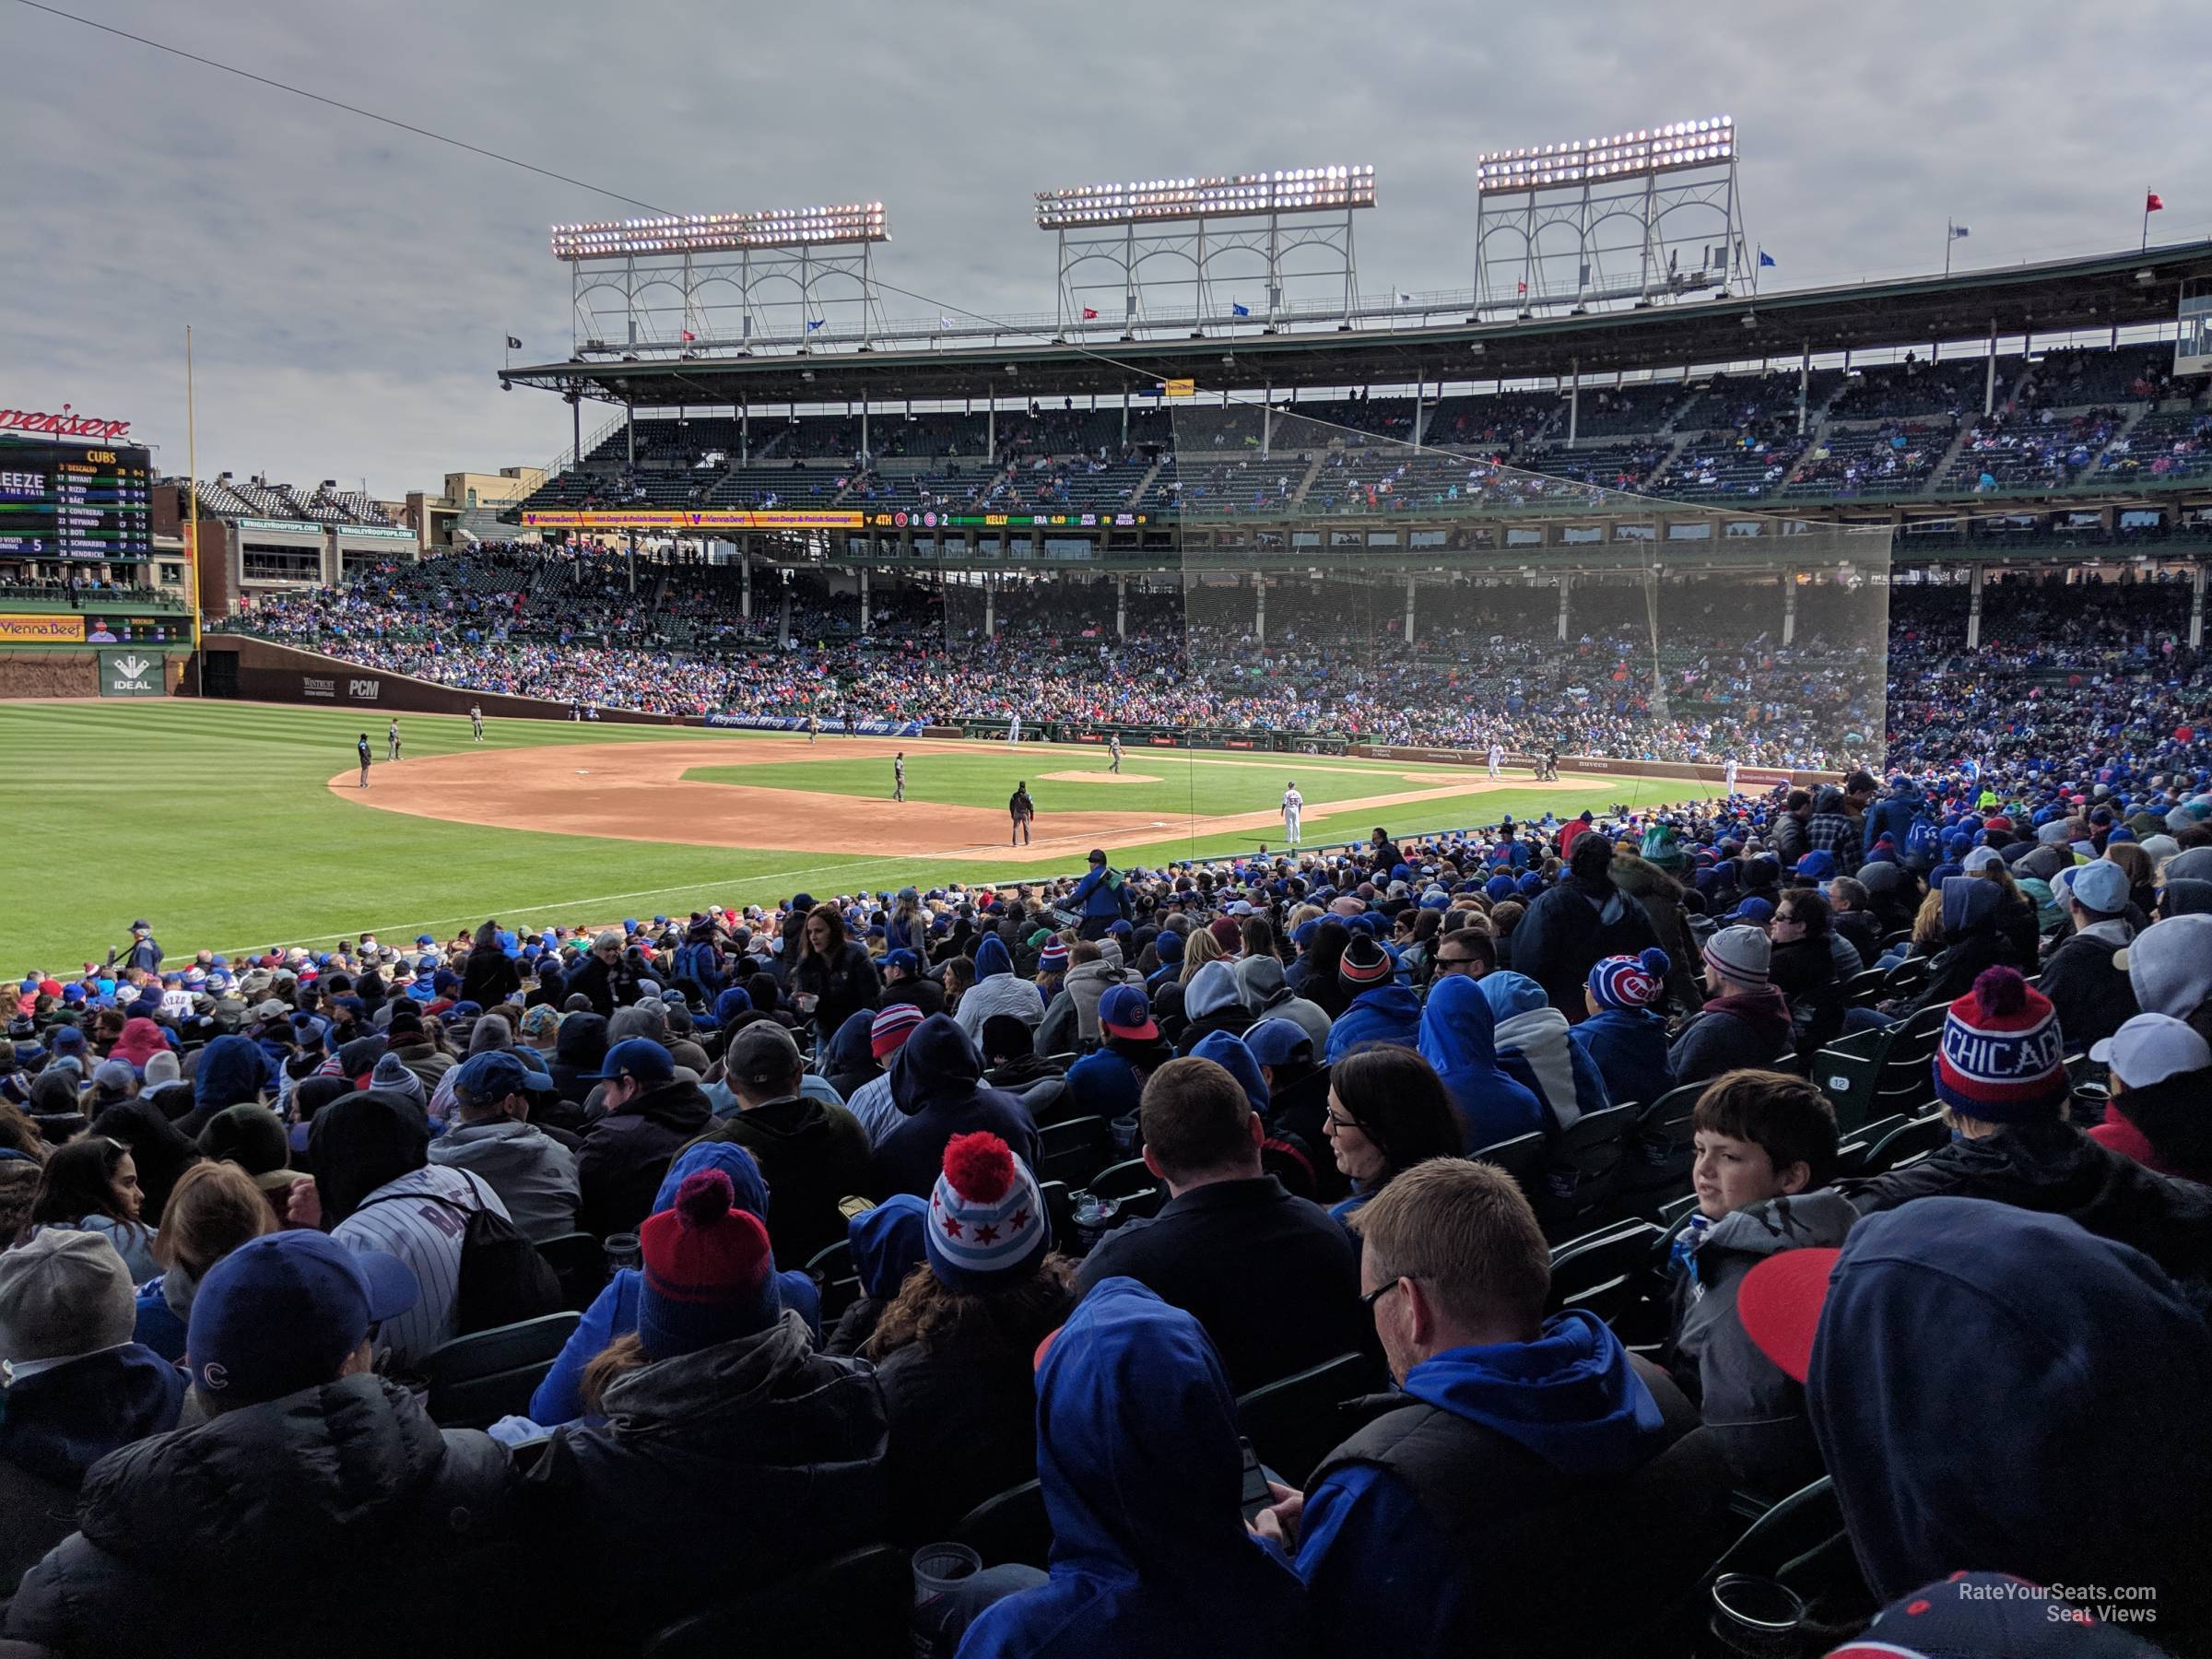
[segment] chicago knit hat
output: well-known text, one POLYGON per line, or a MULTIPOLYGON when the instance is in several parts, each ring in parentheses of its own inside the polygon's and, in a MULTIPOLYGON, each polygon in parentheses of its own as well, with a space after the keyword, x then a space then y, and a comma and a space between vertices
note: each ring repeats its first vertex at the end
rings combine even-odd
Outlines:
POLYGON ((916 1005, 901 1003, 892 1005, 876 1015, 871 1024, 869 1037, 871 1053, 879 1065, 885 1064, 904 1043, 924 1018, 922 1011, 916 1005))
POLYGON ((1745 983, 1764 984, 1770 978, 1771 947, 1770 939, 1762 929, 1748 925, 1735 925, 1721 929, 1703 947, 1704 959, 1729 978, 1745 983))
POLYGON ((112 1347, 132 1341, 135 1320, 135 1294, 127 1267, 110 1241, 100 1233, 51 1228, 41 1230, 22 1245, 0 1253, 0 1360, 17 1362, 65 1359, 112 1347))
POLYGON ((1356 932, 1341 956, 1338 972, 1341 984, 1355 993, 1389 982, 1394 973, 1393 962, 1371 935, 1356 932))
POLYGON ((1054 936, 1047 942, 1040 952, 1039 964, 1040 971, 1045 972, 1065 972, 1067 969, 1070 954, 1065 942, 1054 936))
POLYGON ((648 1218, 640 1230, 643 1268, 638 1307, 638 1334, 649 1356, 656 1360, 689 1353, 768 1328, 781 1317, 782 1304, 768 1233, 759 1218, 735 1206, 735 1188, 726 1170, 710 1167, 684 1177, 671 1207, 648 1218))
POLYGON ((1033 1176, 1000 1136, 979 1132, 952 1136, 945 1149, 941 1174, 932 1192, 925 1238, 926 1255, 937 1277, 955 1291, 985 1292, 1028 1277, 1045 1254, 1050 1241, 1041 1192, 1033 1176))
POLYGON ((1588 991, 1601 1007, 1623 1010, 1647 1009, 1658 1001, 1665 991, 1665 978, 1673 964, 1665 950, 1653 946, 1635 957, 1622 955, 1605 958, 1593 966, 1588 977, 1588 991))
POLYGON ((1963 1114, 1984 1122, 2020 1123, 2053 1116, 2068 1093, 2063 1037, 2052 1003, 2013 969, 1997 965, 1982 971, 1969 993, 1949 1005, 1934 1063, 1936 1092, 1945 1104, 1963 1114))

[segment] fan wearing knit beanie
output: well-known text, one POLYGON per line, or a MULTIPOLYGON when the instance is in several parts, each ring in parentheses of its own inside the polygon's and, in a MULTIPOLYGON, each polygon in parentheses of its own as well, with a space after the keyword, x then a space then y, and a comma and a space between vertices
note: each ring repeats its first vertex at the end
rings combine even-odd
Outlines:
POLYGON ((1879 1176, 1837 1184, 1863 1216, 1926 1196, 1964 1196, 2065 1216, 2088 1230, 2144 1252, 2177 1278, 2212 1278, 2212 1189, 2158 1174, 2092 1139, 2066 1120, 2069 1084, 2065 1066, 2066 1041, 2049 1000, 2007 966, 1987 968, 1949 1008, 1933 1063, 1935 1088, 1956 1135, 1919 1160, 1879 1176))
POLYGON ((644 1266, 639 1306, 638 1335, 649 1359, 665 1359, 762 1330, 781 1318, 782 1310, 767 1230, 759 1218, 735 1206, 735 1187, 727 1172, 712 1167, 685 1177, 671 1208, 647 1218, 639 1230, 644 1266))
POLYGON ((1668 1058, 1666 1021, 1654 1010, 1664 997, 1673 959, 1663 949, 1651 946, 1638 955, 1604 957, 1590 969, 1583 997, 1589 1018, 1572 1029, 1571 1038, 1589 1057, 1604 1079, 1608 1096, 1616 1101, 1653 1100, 1676 1086, 1668 1058))
POLYGON ((1371 934, 1356 930, 1339 959, 1336 975, 1341 990, 1351 1000, 1330 1030, 1326 1055, 1330 1063, 1359 1047, 1379 1042, 1412 1047, 1418 1045, 1421 1007, 1418 993, 1395 983, 1395 964, 1371 934))
POLYGON ((943 1536, 975 1503, 1035 1476, 1034 1403, 1031 1358, 1038 1344, 1064 1320, 1069 1300, 1063 1260, 1048 1257, 1049 1229, 1038 1182, 1002 1137, 978 1131, 948 1141, 923 1227, 925 1270, 912 1271, 885 1310, 863 1352, 876 1364, 889 1421, 892 1511, 900 1537, 919 1541, 943 1536))

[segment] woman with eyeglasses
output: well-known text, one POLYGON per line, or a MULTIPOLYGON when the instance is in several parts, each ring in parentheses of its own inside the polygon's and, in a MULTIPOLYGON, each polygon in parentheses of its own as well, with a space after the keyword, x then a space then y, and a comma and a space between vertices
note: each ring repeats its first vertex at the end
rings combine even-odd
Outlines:
POLYGON ((1330 1214, 1341 1222, 1406 1170, 1430 1158, 1463 1155, 1465 1133, 1452 1108, 1443 1081, 1430 1063, 1411 1048, 1381 1044, 1350 1052, 1333 1065, 1324 1129, 1337 1168, 1353 1185, 1352 1194, 1332 1208, 1330 1214))

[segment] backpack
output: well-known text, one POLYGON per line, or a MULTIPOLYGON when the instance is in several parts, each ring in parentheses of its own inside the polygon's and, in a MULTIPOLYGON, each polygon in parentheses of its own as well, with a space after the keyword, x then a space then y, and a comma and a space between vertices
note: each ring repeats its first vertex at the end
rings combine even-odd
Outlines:
POLYGON ((1932 868, 1941 859, 1941 833, 1932 818, 1924 816, 1917 818, 1908 831, 1901 853, 1907 865, 1915 870, 1924 871, 1932 868))
MULTIPOLYGON (((559 1312, 563 1302, 559 1277, 534 1243, 507 1218, 488 1207, 469 1208, 437 1193, 407 1193, 370 1200, 358 1208, 408 1198, 426 1198, 465 1217, 455 1302, 456 1335, 466 1335, 559 1312)), ((458 1171, 479 1198, 483 1196, 473 1175, 458 1171)))

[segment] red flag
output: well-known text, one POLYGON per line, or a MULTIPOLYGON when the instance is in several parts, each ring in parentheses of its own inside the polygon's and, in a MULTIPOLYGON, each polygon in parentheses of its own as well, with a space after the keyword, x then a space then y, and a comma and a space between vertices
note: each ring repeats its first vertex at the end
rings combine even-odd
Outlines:
POLYGON ((2145 214, 2163 210, 2164 205, 2160 196, 2154 192, 2146 194, 2145 214))
POLYGON ((682 341, 688 343, 695 342, 697 336, 693 332, 687 329, 681 332, 682 341))
POLYGON ((1099 312, 1095 308, 1084 307, 1081 312, 1083 320, 1094 320, 1098 318, 1099 312))
POLYGON ((1527 285, 1524 279, 1517 282, 1517 294, 1522 295, 1525 295, 1527 291, 1527 285))

